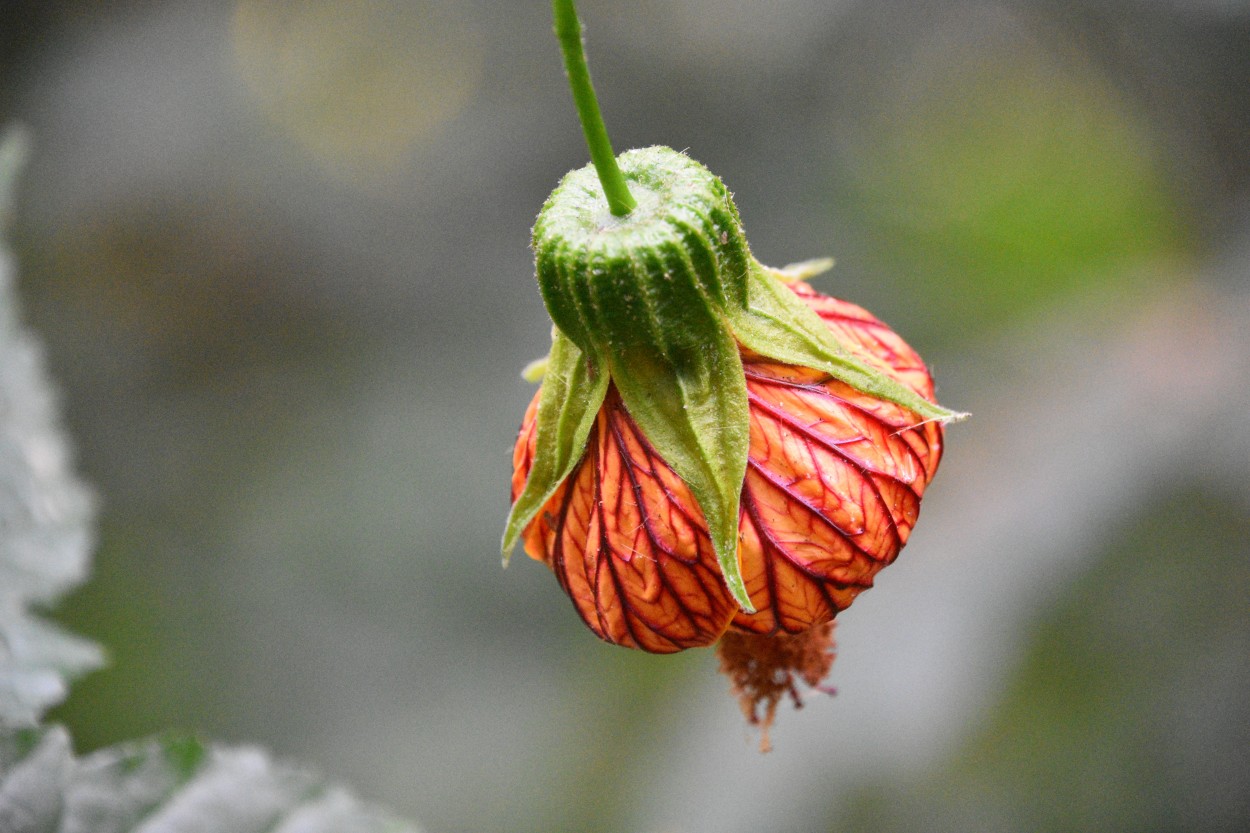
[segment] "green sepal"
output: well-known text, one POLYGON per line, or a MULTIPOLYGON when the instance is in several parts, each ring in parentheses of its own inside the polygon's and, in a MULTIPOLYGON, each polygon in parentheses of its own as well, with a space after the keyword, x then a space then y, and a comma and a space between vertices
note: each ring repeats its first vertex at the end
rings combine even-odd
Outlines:
POLYGON ((864 393, 899 405, 927 419, 946 422, 965 418, 967 414, 949 410, 930 402, 890 376, 858 360, 839 341, 820 316, 786 286, 787 273, 766 267, 756 262, 751 267, 747 306, 729 309, 730 323, 734 334, 744 346, 755 352, 780 362, 820 370, 864 393))
POLYGON ((541 382, 546 373, 550 358, 548 355, 543 357, 533 360, 525 365, 520 374, 523 379, 529 382, 537 384, 541 382))
POLYGON ((607 393, 609 374, 601 361, 583 352, 557 328, 553 328, 551 351, 546 364, 542 390, 536 415, 536 443, 534 459, 525 486, 512 507, 508 517, 502 542, 503 564, 507 565, 511 551, 519 535, 565 480, 584 453, 589 434, 607 393))
POLYGON ((739 350, 727 327, 712 310, 705 310, 719 325, 704 329, 705 341, 701 348, 666 354, 643 348, 622 350, 607 357, 609 369, 627 410, 657 454, 688 486, 702 511, 726 587, 744 612, 755 612, 741 574, 738 551, 739 508, 749 449, 749 412, 745 378, 739 350))
POLYGON ((777 268, 769 267, 758 264, 767 272, 773 275, 785 283, 791 283, 799 281, 804 281, 828 271, 833 268, 835 261, 831 258, 826 257, 807 260, 789 264, 783 267, 777 268))

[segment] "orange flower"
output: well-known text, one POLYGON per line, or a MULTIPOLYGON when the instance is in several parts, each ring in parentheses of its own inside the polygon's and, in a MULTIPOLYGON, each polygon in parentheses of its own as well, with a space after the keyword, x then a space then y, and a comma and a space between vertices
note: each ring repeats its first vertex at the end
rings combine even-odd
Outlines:
POLYGON ((727 187, 705 167, 668 147, 625 152, 617 160, 638 204, 624 216, 608 213, 596 172, 590 166, 568 173, 540 211, 533 234, 537 280, 553 324, 551 353, 541 365, 542 385, 525 418, 514 455, 513 500, 501 545, 505 560, 518 537, 532 557, 548 563, 589 628, 609 642, 662 654, 718 642, 722 670, 730 677, 748 718, 767 727, 782 696, 799 701, 796 678, 816 686, 829 670, 833 656, 833 620, 901 550, 915 522, 921 496, 937 468, 944 422, 963 417, 934 403, 932 382, 918 356, 893 331, 859 307, 818 294, 802 281, 831 267, 827 258, 770 269, 752 256, 727 187))
MULTIPOLYGON (((801 634, 832 621, 898 554, 915 524, 923 491, 934 476, 941 454, 943 427, 900 406, 859 391, 819 370, 779 363, 743 349, 750 420, 748 466, 741 492, 738 559, 755 613, 743 612, 726 589, 700 508, 689 489, 649 444, 611 386, 598 413, 583 457, 523 532, 526 553, 551 567, 583 620, 601 639, 662 654, 712 644, 728 632, 769 636, 801 634)), ((933 382, 919 356, 892 330, 859 306, 816 293, 804 282, 787 284, 812 309, 856 358, 933 402, 933 382)), ((537 394, 526 414, 514 451, 513 500, 524 487, 535 454, 537 394)), ((752 710, 761 699, 769 700, 769 718, 778 697, 748 693, 752 710)), ((827 627, 823 637, 832 649, 827 627)))

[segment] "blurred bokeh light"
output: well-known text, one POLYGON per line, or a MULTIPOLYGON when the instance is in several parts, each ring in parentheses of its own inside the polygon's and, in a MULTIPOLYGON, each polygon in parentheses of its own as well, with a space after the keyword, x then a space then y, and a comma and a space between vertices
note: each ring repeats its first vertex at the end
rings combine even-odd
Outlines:
POLYGON ((380 180, 402 168, 419 139, 459 114, 472 98, 481 79, 483 56, 475 21, 459 4, 389 0, 320 1, 284 3, 238 0, 233 16, 232 39, 240 75, 266 117, 301 147, 336 174, 380 180))
POLYGON ((907 61, 885 68, 865 112, 859 113, 846 145, 850 154, 839 162, 858 198, 854 205, 893 275, 900 276, 895 291, 912 291, 936 330, 952 333, 942 322, 961 316, 974 333, 1012 325, 1013 318, 1080 286, 1130 279, 1131 271, 1183 252, 1189 234, 1162 169, 1158 135, 1151 132, 1147 118, 1077 46, 1074 33, 1041 29, 1018 11, 984 6, 961 10, 919 39, 907 61))
POLYGON ((839 264, 817 287, 863 304, 899 329, 933 365, 943 401, 975 415, 948 432, 948 454, 906 552, 840 620, 834 696, 780 716, 772 755, 761 757, 707 651, 651 658, 596 642, 544 568, 519 555, 505 572, 497 561, 513 437, 532 389, 517 373, 550 338, 526 243, 535 213, 562 173, 587 161, 543 0, 18 1, 0 9, 0 116, 31 127, 35 151, 19 195, 14 240, 28 322, 45 339, 85 474, 102 495, 102 542, 92 583, 62 606, 61 619, 109 647, 112 666, 83 680, 59 714, 84 749, 172 727, 264 745, 307 761, 440 833, 455 831, 1055 830, 1250 830, 1250 422, 1250 3, 1233 0, 846 0, 582 2, 592 68, 616 145, 672 144, 711 166, 736 194, 756 256, 773 264, 832 254, 839 264))

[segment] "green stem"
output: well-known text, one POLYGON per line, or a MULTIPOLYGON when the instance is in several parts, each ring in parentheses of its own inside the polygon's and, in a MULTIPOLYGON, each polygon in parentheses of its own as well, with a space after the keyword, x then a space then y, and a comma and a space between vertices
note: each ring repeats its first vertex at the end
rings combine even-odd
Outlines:
POLYGON ((629 191, 622 173, 616 161, 590 78, 582 41, 582 27, 573 0, 553 0, 554 29, 559 41, 573 97, 591 157, 608 202, 611 213, 616 216, 626 216, 638 204, 629 191))

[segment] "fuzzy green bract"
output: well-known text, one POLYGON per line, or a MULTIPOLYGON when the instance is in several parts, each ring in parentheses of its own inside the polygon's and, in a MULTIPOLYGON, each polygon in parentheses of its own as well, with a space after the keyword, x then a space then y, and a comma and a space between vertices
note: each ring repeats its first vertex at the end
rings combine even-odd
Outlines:
POLYGON ((753 263, 748 306, 732 311, 731 326, 740 343, 753 351, 787 364, 804 366, 823 371, 856 389, 874 396, 903 406, 927 419, 946 421, 964 416, 930 402, 893 378, 856 359, 839 342, 821 317, 786 287, 782 272, 753 263))
POLYGON ((503 542, 505 558, 518 536, 579 462, 609 381, 616 386, 625 407, 655 451, 690 488, 703 513, 727 588, 744 611, 754 612, 738 564, 739 503, 749 451, 749 405, 739 345, 776 361, 820 370, 858 390, 907 408, 923 419, 951 420, 963 416, 932 404, 887 375, 857 360, 785 283, 827 269, 831 261, 813 261, 778 271, 761 265, 751 256, 736 207, 725 185, 703 165, 670 148, 654 147, 622 153, 617 160, 638 204, 626 217, 611 214, 593 165, 568 173, 546 202, 534 227, 533 243, 539 287, 556 329, 536 418, 536 446, 532 471, 509 516, 503 542))
POLYGON ((503 542, 504 564, 521 531, 555 492, 582 456, 591 429, 608 388, 609 374, 557 329, 553 329, 552 349, 544 370, 542 394, 536 416, 538 434, 542 439, 537 447, 529 478, 513 506, 507 522, 503 542))

